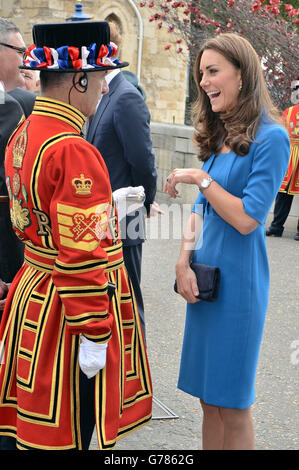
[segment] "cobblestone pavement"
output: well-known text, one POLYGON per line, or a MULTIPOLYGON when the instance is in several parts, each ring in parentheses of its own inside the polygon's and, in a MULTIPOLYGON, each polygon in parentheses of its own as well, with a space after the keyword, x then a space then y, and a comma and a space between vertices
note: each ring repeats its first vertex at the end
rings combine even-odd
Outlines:
MULTIPOLYGON (((169 239, 154 238, 149 232, 149 238, 144 245, 142 286, 145 304, 147 331, 147 345, 155 398, 159 404, 153 403, 153 420, 145 427, 120 440, 114 450, 201 450, 201 433, 202 417, 199 400, 177 389, 177 380, 184 327, 185 309, 185 302, 173 292, 174 268, 181 241, 173 238, 170 233, 169 239), (176 417, 170 417, 160 405, 167 407, 176 417)), ((299 365, 299 331, 298 324, 299 302, 299 242, 293 239, 297 221, 294 217, 290 217, 282 238, 267 238, 268 251, 271 273, 270 297, 256 381, 256 400, 253 406, 257 450, 299 450, 299 402, 298 387, 299 365)), ((90 449, 97 449, 97 441, 94 434, 90 449)), ((161 218, 161 224, 168 223, 161 218)))

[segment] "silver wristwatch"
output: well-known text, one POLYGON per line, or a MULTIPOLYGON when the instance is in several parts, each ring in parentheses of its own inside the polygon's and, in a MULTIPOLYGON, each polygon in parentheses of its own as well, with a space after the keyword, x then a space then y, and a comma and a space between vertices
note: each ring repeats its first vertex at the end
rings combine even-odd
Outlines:
POLYGON ((204 178, 200 181, 199 186, 200 191, 201 191, 208 188, 213 180, 211 177, 207 177, 209 178, 204 178))

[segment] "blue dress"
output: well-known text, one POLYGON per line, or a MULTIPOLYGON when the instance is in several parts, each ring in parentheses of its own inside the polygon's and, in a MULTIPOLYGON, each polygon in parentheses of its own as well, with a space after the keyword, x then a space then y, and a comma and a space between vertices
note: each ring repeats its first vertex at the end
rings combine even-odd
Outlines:
POLYGON ((220 267, 221 273, 219 296, 216 302, 210 303, 202 301, 195 304, 187 304, 187 311, 179 377, 178 388, 192 395, 203 399, 206 404, 237 409, 246 409, 254 402, 255 394, 254 383, 268 300, 269 286, 269 269, 267 255, 264 224, 274 199, 279 189, 288 165, 290 148, 288 135, 284 128, 263 118, 258 131, 255 142, 251 144, 249 153, 245 156, 239 156, 232 151, 228 154, 212 155, 204 164, 202 168, 219 184, 230 193, 242 199, 245 212, 259 223, 258 227, 249 235, 242 235, 219 216, 200 192, 192 211, 203 215, 204 220, 201 240, 194 252, 193 261, 220 267))

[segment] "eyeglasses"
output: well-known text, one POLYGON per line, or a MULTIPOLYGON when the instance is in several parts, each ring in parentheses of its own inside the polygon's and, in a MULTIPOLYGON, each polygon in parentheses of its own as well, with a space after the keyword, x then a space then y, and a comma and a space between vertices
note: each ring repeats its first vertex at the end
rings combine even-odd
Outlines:
POLYGON ((23 59, 26 59, 26 48, 24 47, 20 47, 11 45, 6 43, 0 42, 0 45, 10 48, 17 51, 18 53, 22 54, 23 59))

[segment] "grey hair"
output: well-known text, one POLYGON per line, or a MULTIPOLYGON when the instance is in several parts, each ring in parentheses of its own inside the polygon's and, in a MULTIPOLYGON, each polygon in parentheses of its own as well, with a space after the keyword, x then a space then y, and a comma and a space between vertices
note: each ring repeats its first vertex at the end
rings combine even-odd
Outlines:
POLYGON ((18 26, 11 21, 0 17, 0 42, 6 42, 11 34, 14 33, 20 33, 20 30, 18 26))
POLYGON ((40 70, 39 79, 40 77, 40 87, 42 92, 45 92, 49 90, 49 89, 58 88, 64 84, 65 82, 69 80, 70 74, 71 73, 63 72, 49 72, 45 70, 40 70))

